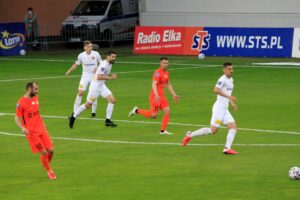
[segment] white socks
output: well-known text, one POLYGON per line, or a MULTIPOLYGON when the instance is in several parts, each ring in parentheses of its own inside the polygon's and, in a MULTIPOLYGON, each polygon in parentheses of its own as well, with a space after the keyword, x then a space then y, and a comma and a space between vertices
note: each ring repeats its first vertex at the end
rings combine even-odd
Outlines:
POLYGON ((112 114, 114 106, 114 104, 110 103, 108 103, 107 108, 106 115, 106 119, 111 119, 112 114))
POLYGON ((227 136, 227 138, 225 148, 230 149, 232 144, 237 131, 236 129, 229 129, 227 136))
POLYGON ((73 116, 76 118, 79 114, 85 110, 86 110, 86 108, 85 104, 82 104, 82 105, 78 107, 78 109, 74 112, 73 116))
POLYGON ((97 98, 92 105, 92 113, 96 113, 97 105, 97 100, 98 102, 97 98))
POLYGON ((76 109, 77 110, 81 103, 82 96, 77 95, 74 103, 73 111, 75 114, 76 109))
POLYGON ((200 129, 195 131, 190 134, 190 137, 200 136, 207 135, 212 133, 211 128, 202 128, 200 129))

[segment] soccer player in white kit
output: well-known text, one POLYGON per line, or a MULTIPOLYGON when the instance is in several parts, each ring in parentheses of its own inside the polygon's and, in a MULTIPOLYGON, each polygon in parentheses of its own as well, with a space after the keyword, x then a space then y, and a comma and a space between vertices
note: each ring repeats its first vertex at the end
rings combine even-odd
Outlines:
MULTIPOLYGON (((94 77, 97 67, 100 63, 101 62, 101 58, 100 54, 96 51, 92 51, 93 45, 91 42, 87 40, 88 41, 84 41, 83 45, 85 51, 79 54, 77 60, 70 68, 65 74, 67 76, 73 71, 80 65, 82 65, 82 74, 78 89, 78 92, 74 103, 73 112, 80 106, 82 97, 88 86, 90 84, 94 77)), ((97 102, 96 100, 92 106, 92 118, 96 117, 97 102)))
POLYGON ((111 71, 112 67, 112 64, 115 62, 117 53, 113 51, 109 51, 107 55, 107 59, 102 61, 97 69, 93 80, 90 86, 88 95, 86 103, 79 106, 71 116, 69 119, 69 128, 73 128, 75 120, 78 116, 81 113, 85 110, 90 108, 93 104, 97 100, 99 96, 101 96, 106 99, 108 103, 107 107, 106 116, 105 126, 109 127, 113 127, 118 126, 112 122, 111 118, 113 111, 114 106, 116 101, 111 91, 107 88, 106 83, 106 81, 110 80, 114 80, 117 79, 117 75, 113 74, 109 75, 111 71))
POLYGON ((186 135, 183 140, 183 145, 186 146, 191 139, 197 136, 202 136, 210 134, 216 134, 219 128, 222 123, 228 127, 229 129, 225 146, 223 153, 228 154, 238 154, 238 152, 234 151, 231 147, 232 144, 237 131, 237 127, 234 119, 228 109, 230 103, 236 112, 238 108, 236 104, 236 98, 231 95, 234 87, 232 75, 234 70, 233 69, 233 65, 230 63, 223 63, 223 70, 224 74, 220 77, 214 89, 214 93, 217 94, 217 99, 213 106, 212 113, 211 124, 211 128, 202 128, 193 132, 188 131, 186 135))

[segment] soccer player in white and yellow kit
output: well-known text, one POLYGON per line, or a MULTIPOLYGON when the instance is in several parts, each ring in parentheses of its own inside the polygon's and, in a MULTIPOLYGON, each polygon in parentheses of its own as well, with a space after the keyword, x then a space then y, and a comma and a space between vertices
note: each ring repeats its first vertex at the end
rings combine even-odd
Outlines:
POLYGON ((200 136, 217 133, 218 130, 221 124, 226 125, 229 129, 226 142, 225 147, 223 151, 226 154, 238 154, 238 152, 234 151, 231 147, 232 144, 237 131, 237 127, 234 119, 228 109, 230 103, 236 112, 238 108, 236 104, 236 98, 231 95, 234 87, 232 75, 233 73, 233 65, 230 63, 223 63, 223 69, 224 74, 219 78, 214 89, 214 93, 217 94, 217 99, 213 106, 212 113, 211 124, 211 128, 202 128, 193 132, 188 131, 183 141, 183 146, 187 145, 190 140, 196 136, 200 136))
MULTIPOLYGON (((73 112, 79 107, 81 103, 82 97, 88 86, 90 84, 94 77, 97 67, 100 63, 101 62, 101 58, 100 54, 96 51, 92 51, 93 45, 90 41, 84 41, 83 46, 84 44, 84 52, 80 53, 76 61, 65 74, 67 76, 73 71, 80 65, 82 65, 82 74, 78 89, 78 92, 74 103, 73 112)), ((96 117, 97 102, 96 100, 92 106, 92 117, 96 117)))
POLYGON ((95 101, 97 101, 98 97, 101 96, 106 99, 108 103, 107 108, 105 125, 108 127, 113 127, 118 126, 112 122, 111 119, 113 111, 114 106, 116 101, 111 91, 107 88, 106 83, 106 81, 110 80, 114 80, 118 78, 116 74, 110 74, 112 68, 112 64, 115 62, 117 53, 113 51, 109 51, 107 55, 107 59, 102 61, 99 66, 96 72, 93 80, 90 86, 88 95, 86 103, 79 106, 71 116, 69 119, 69 128, 73 128, 74 123, 77 116, 85 110, 91 107, 95 101))

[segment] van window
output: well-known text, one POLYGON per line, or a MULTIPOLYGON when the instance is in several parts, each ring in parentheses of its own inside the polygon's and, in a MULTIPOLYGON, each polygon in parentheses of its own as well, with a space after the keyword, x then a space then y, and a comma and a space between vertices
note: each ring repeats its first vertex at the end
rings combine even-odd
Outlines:
POLYGON ((113 2, 109 11, 108 17, 118 16, 123 14, 122 9, 121 1, 117 1, 113 2))
POLYGON ((82 1, 76 8, 72 15, 79 16, 89 16, 100 15, 104 15, 108 5, 109 1, 82 1))

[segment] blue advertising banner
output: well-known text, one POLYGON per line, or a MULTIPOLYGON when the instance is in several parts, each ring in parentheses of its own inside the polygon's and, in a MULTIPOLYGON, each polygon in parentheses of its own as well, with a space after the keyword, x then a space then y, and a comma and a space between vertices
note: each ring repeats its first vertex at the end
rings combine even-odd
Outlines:
MULTIPOLYGON (((207 33, 202 36, 202 48, 199 48, 200 52, 204 53, 205 55, 212 56, 239 56, 246 57, 244 56, 255 57, 291 57, 292 52, 293 40, 293 36, 294 28, 224 28, 208 27, 204 27, 203 31, 207 33)), ((197 40, 196 39, 193 45, 196 46, 197 40)))
POLYGON ((16 55, 20 55, 21 50, 26 50, 25 31, 25 24, 23 23, 0 23, 0 56, 16 55))

